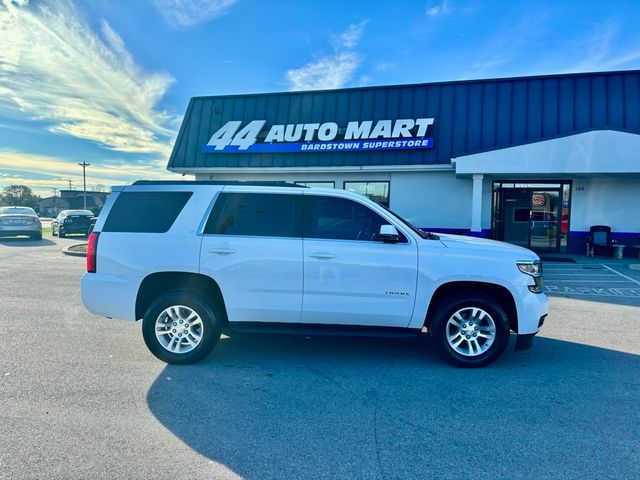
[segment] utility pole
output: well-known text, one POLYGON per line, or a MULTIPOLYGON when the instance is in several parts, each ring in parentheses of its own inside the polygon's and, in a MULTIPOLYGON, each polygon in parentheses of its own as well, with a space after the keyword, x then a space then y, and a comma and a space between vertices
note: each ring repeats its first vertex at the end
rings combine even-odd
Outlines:
POLYGON ((57 193, 58 189, 54 187, 53 189, 52 187, 53 195, 55 198, 57 195, 57 193))
POLYGON ((86 167, 92 165, 82 161, 84 162, 77 164, 80 165, 83 169, 83 207, 86 211, 86 167))
POLYGON ((69 190, 73 189, 72 188, 72 181, 71 179, 67 179, 67 181, 69 184, 69 190))

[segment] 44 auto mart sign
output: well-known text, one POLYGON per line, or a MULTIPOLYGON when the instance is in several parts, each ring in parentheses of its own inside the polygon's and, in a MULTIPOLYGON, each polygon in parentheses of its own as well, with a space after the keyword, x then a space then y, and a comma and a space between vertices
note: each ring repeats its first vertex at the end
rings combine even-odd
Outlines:
POLYGON ((433 147, 433 139, 427 136, 428 129, 434 122, 433 117, 412 119, 380 120, 375 122, 371 120, 350 122, 342 129, 334 122, 294 124, 279 124, 271 126, 262 142, 258 139, 266 124, 266 120, 254 120, 243 126, 241 121, 229 121, 213 134, 208 143, 202 146, 202 151, 206 153, 261 153, 294 152, 343 151, 422 149, 433 147))

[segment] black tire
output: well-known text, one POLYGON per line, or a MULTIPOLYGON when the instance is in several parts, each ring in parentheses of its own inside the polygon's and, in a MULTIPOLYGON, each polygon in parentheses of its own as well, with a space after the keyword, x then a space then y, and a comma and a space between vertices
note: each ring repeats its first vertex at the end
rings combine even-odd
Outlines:
POLYGON ((61 238, 65 238, 66 236, 66 235, 63 231, 59 229, 58 232, 58 237, 61 238))
POLYGON ((170 364, 189 364, 197 362, 209 355, 220 339, 222 328, 221 322, 222 316, 217 307, 208 303, 195 293, 179 291, 172 291, 159 296, 148 308, 143 318, 142 329, 144 341, 151 353, 159 359, 170 364), (160 342, 156 334, 156 321, 164 310, 175 305, 185 306, 193 310, 199 315, 202 322, 202 338, 197 346, 189 352, 177 353, 167 350, 160 342))
POLYGON ((33 240, 37 240, 38 241, 42 240, 42 235, 40 232, 39 234, 31 235, 31 239, 33 240))
MULTIPOLYGON (((431 338, 433 347, 444 360, 456 366, 470 368, 486 366, 500 357, 508 344, 510 330, 508 317, 502 305, 490 296, 481 293, 469 292, 467 293, 459 293, 445 298, 440 301, 430 322, 428 331, 431 338), (447 324, 452 315, 466 308, 478 308, 484 310, 491 318, 495 326, 495 338, 487 350, 474 356, 465 355, 454 350, 447 339, 447 324)), ((474 348, 467 341, 463 340, 469 349, 474 348)), ((457 327, 453 326, 454 334, 457 327)))

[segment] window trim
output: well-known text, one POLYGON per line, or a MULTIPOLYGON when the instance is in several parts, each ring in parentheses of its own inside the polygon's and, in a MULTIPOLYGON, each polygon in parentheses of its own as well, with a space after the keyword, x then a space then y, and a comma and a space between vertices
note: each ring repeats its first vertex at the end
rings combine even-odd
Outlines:
POLYGON ((213 197, 204 213, 204 214, 199 224, 197 231, 197 236, 201 236, 220 235, 218 234, 205 234, 204 231, 205 228, 214 206, 217 200, 222 192, 222 190, 218 190, 213 196, 213 197))
MULTIPOLYGON (((215 193, 201 220, 197 233, 200 237, 227 237, 250 238, 281 239, 307 240, 320 241, 343 242, 355 242, 359 243, 366 242, 372 244, 381 244, 385 243, 378 240, 364 240, 332 239, 309 237, 305 237, 305 220, 309 215, 307 211, 307 203, 304 197, 315 196, 320 197, 337 198, 352 201, 372 211, 387 221, 389 225, 392 225, 402 234, 406 241, 394 243, 400 245, 412 245, 415 241, 414 236, 416 234, 390 214, 387 211, 384 207, 376 204, 373 200, 367 199, 375 204, 370 205, 358 198, 354 198, 347 196, 330 194, 323 192, 314 192, 310 190, 298 193, 284 192, 235 191, 237 190, 226 191, 223 188, 215 193), (302 208, 300 208, 298 213, 300 217, 297 220, 300 224, 301 235, 292 237, 274 236, 246 235, 209 233, 205 233, 204 230, 215 205, 222 193, 245 194, 264 194, 287 195, 296 195, 302 203, 302 208)), ((336 189, 338 193, 341 189, 336 189)))
POLYGON ((118 234, 122 233, 127 234, 167 234, 174 226, 187 207, 189 203, 194 197, 194 192, 191 190, 136 190, 124 190, 120 192, 109 209, 108 214, 101 228, 101 232, 107 233, 118 234), (167 229, 160 231, 142 231, 120 230, 104 229, 107 227, 109 220, 112 216, 115 208, 122 197, 131 194, 135 195, 144 194, 156 194, 160 195, 167 194, 176 194, 174 193, 188 194, 183 205, 169 225, 167 229))
MULTIPOLYGON (((413 243, 413 237, 408 234, 403 226, 399 226, 396 221, 390 220, 384 211, 380 212, 358 199, 340 195, 340 196, 318 194, 310 191, 303 194, 303 198, 307 199, 312 196, 317 197, 321 197, 344 200, 353 202, 374 213, 387 222, 388 225, 393 225, 404 238, 404 241, 400 241, 393 243, 399 245, 409 245, 413 243)), ((304 236, 307 230, 311 219, 308 200, 303 200, 302 217, 302 238, 305 240, 322 241, 343 242, 355 242, 359 244, 366 242, 376 244, 383 244, 386 243, 379 240, 338 239, 330 238, 323 238, 304 236)), ((373 202, 370 198, 369 200, 373 202)))
POLYGON ((303 228, 301 224, 303 218, 299 218, 302 214, 304 207, 294 210, 294 232, 296 228, 297 223, 301 232, 299 236, 280 236, 258 235, 225 234, 223 233, 205 233, 205 229, 215 205, 222 194, 237 195, 285 195, 297 197, 301 202, 303 197, 302 193, 283 192, 271 191, 267 192, 255 191, 238 191, 234 190, 226 191, 223 189, 216 193, 202 219, 198 234, 203 237, 224 237, 253 238, 278 239, 292 239, 301 240, 304 238, 302 234, 303 228))

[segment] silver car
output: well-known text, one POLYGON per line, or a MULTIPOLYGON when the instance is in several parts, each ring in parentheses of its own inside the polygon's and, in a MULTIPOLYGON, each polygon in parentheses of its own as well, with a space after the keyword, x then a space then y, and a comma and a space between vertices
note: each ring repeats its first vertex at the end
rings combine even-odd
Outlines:
POLYGON ((0 237, 25 235, 37 240, 42 240, 42 225, 39 218, 33 209, 28 207, 0 207, 0 237))

